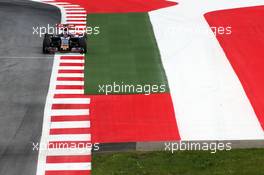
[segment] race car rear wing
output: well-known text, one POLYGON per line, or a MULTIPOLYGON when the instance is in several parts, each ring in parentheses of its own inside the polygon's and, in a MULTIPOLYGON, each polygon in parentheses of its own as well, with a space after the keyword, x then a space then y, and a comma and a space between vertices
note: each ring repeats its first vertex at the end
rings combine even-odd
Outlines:
POLYGON ((56 28, 61 32, 67 30, 65 31, 75 30, 76 29, 74 24, 56 24, 56 28))
POLYGON ((76 25, 72 24, 56 24, 56 27, 59 28, 75 28, 76 25))
POLYGON ((77 25, 71 24, 56 24, 56 28, 59 30, 59 34, 60 33, 66 30, 64 29, 67 29, 67 33, 68 32, 75 35, 84 36, 85 30, 84 28, 79 28, 75 26, 77 25))

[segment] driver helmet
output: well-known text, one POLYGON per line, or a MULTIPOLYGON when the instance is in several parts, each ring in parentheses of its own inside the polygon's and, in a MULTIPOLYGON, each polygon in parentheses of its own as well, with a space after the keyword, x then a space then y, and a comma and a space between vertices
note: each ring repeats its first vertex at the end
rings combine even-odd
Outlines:
POLYGON ((63 33, 64 37, 67 37, 68 35, 68 29, 66 28, 65 27, 63 33))

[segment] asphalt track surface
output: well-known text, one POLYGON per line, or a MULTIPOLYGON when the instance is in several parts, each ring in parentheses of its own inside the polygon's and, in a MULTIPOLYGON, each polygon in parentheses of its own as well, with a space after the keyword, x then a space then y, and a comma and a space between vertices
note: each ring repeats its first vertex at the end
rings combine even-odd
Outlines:
POLYGON ((32 142, 39 142, 41 134, 44 107, 49 85, 49 80, 51 72, 53 60, 53 55, 43 55, 41 50, 42 42, 42 38, 33 34, 33 26, 45 26, 48 24, 57 24, 60 20, 60 13, 58 9, 52 6, 23 0, 0 0, 0 90, 0 175, 34 175, 36 172, 38 151, 33 151, 32 142))

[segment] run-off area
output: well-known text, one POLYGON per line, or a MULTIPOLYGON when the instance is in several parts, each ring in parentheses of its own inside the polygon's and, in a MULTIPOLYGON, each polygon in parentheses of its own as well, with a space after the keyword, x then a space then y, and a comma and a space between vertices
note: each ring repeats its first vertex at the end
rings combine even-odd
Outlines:
POLYGON ((178 140, 179 136, 176 123, 174 111, 169 91, 167 80, 158 49, 150 21, 147 13, 129 13, 125 14, 88 14, 88 26, 100 26, 100 35, 90 35, 88 38, 88 52, 86 56, 85 69, 85 93, 88 94, 93 102, 91 105, 91 120, 93 124, 92 131, 93 136, 92 141, 101 143, 112 142, 158 141, 163 140, 178 140), (105 90, 100 89, 108 85, 112 85, 113 91, 106 94, 105 90), (118 90, 114 91, 114 86, 118 86, 118 90), (124 87, 129 86, 129 90, 124 87))

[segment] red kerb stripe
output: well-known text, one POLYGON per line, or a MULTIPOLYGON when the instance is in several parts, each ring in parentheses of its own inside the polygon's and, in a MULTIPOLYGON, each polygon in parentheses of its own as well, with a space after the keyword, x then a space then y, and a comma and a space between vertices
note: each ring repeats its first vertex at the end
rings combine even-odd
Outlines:
POLYGON ((59 70, 58 73, 84 73, 84 70, 59 70))
POLYGON ((83 60, 84 58, 84 56, 61 56, 60 59, 63 60, 83 60))
POLYGON ((87 109, 89 108, 89 104, 53 104, 52 107, 52 109, 87 109))
POLYGON ((50 135, 54 135, 67 134, 89 134, 91 132, 90 129, 91 128, 61 128, 59 129, 50 129, 50 135))
POLYGON ((56 89, 84 89, 84 86, 80 85, 58 85, 57 84, 56 89))
POLYGON ((84 81, 84 78, 82 77, 57 77, 57 81, 84 81))
POLYGON ((89 155, 79 155, 77 156, 47 156, 46 161, 46 163, 72 163, 87 162, 91 162, 91 156, 89 155))
POLYGON ((51 116, 51 122, 55 122, 66 121, 88 121, 90 119, 88 115, 73 115, 69 116, 51 116))
POLYGON ((64 170, 62 171, 47 171, 46 170, 45 175, 89 175, 92 173, 88 170, 66 170, 68 171, 64 170))
POLYGON ((86 95, 82 94, 56 94, 55 93, 54 98, 90 98, 86 95))

